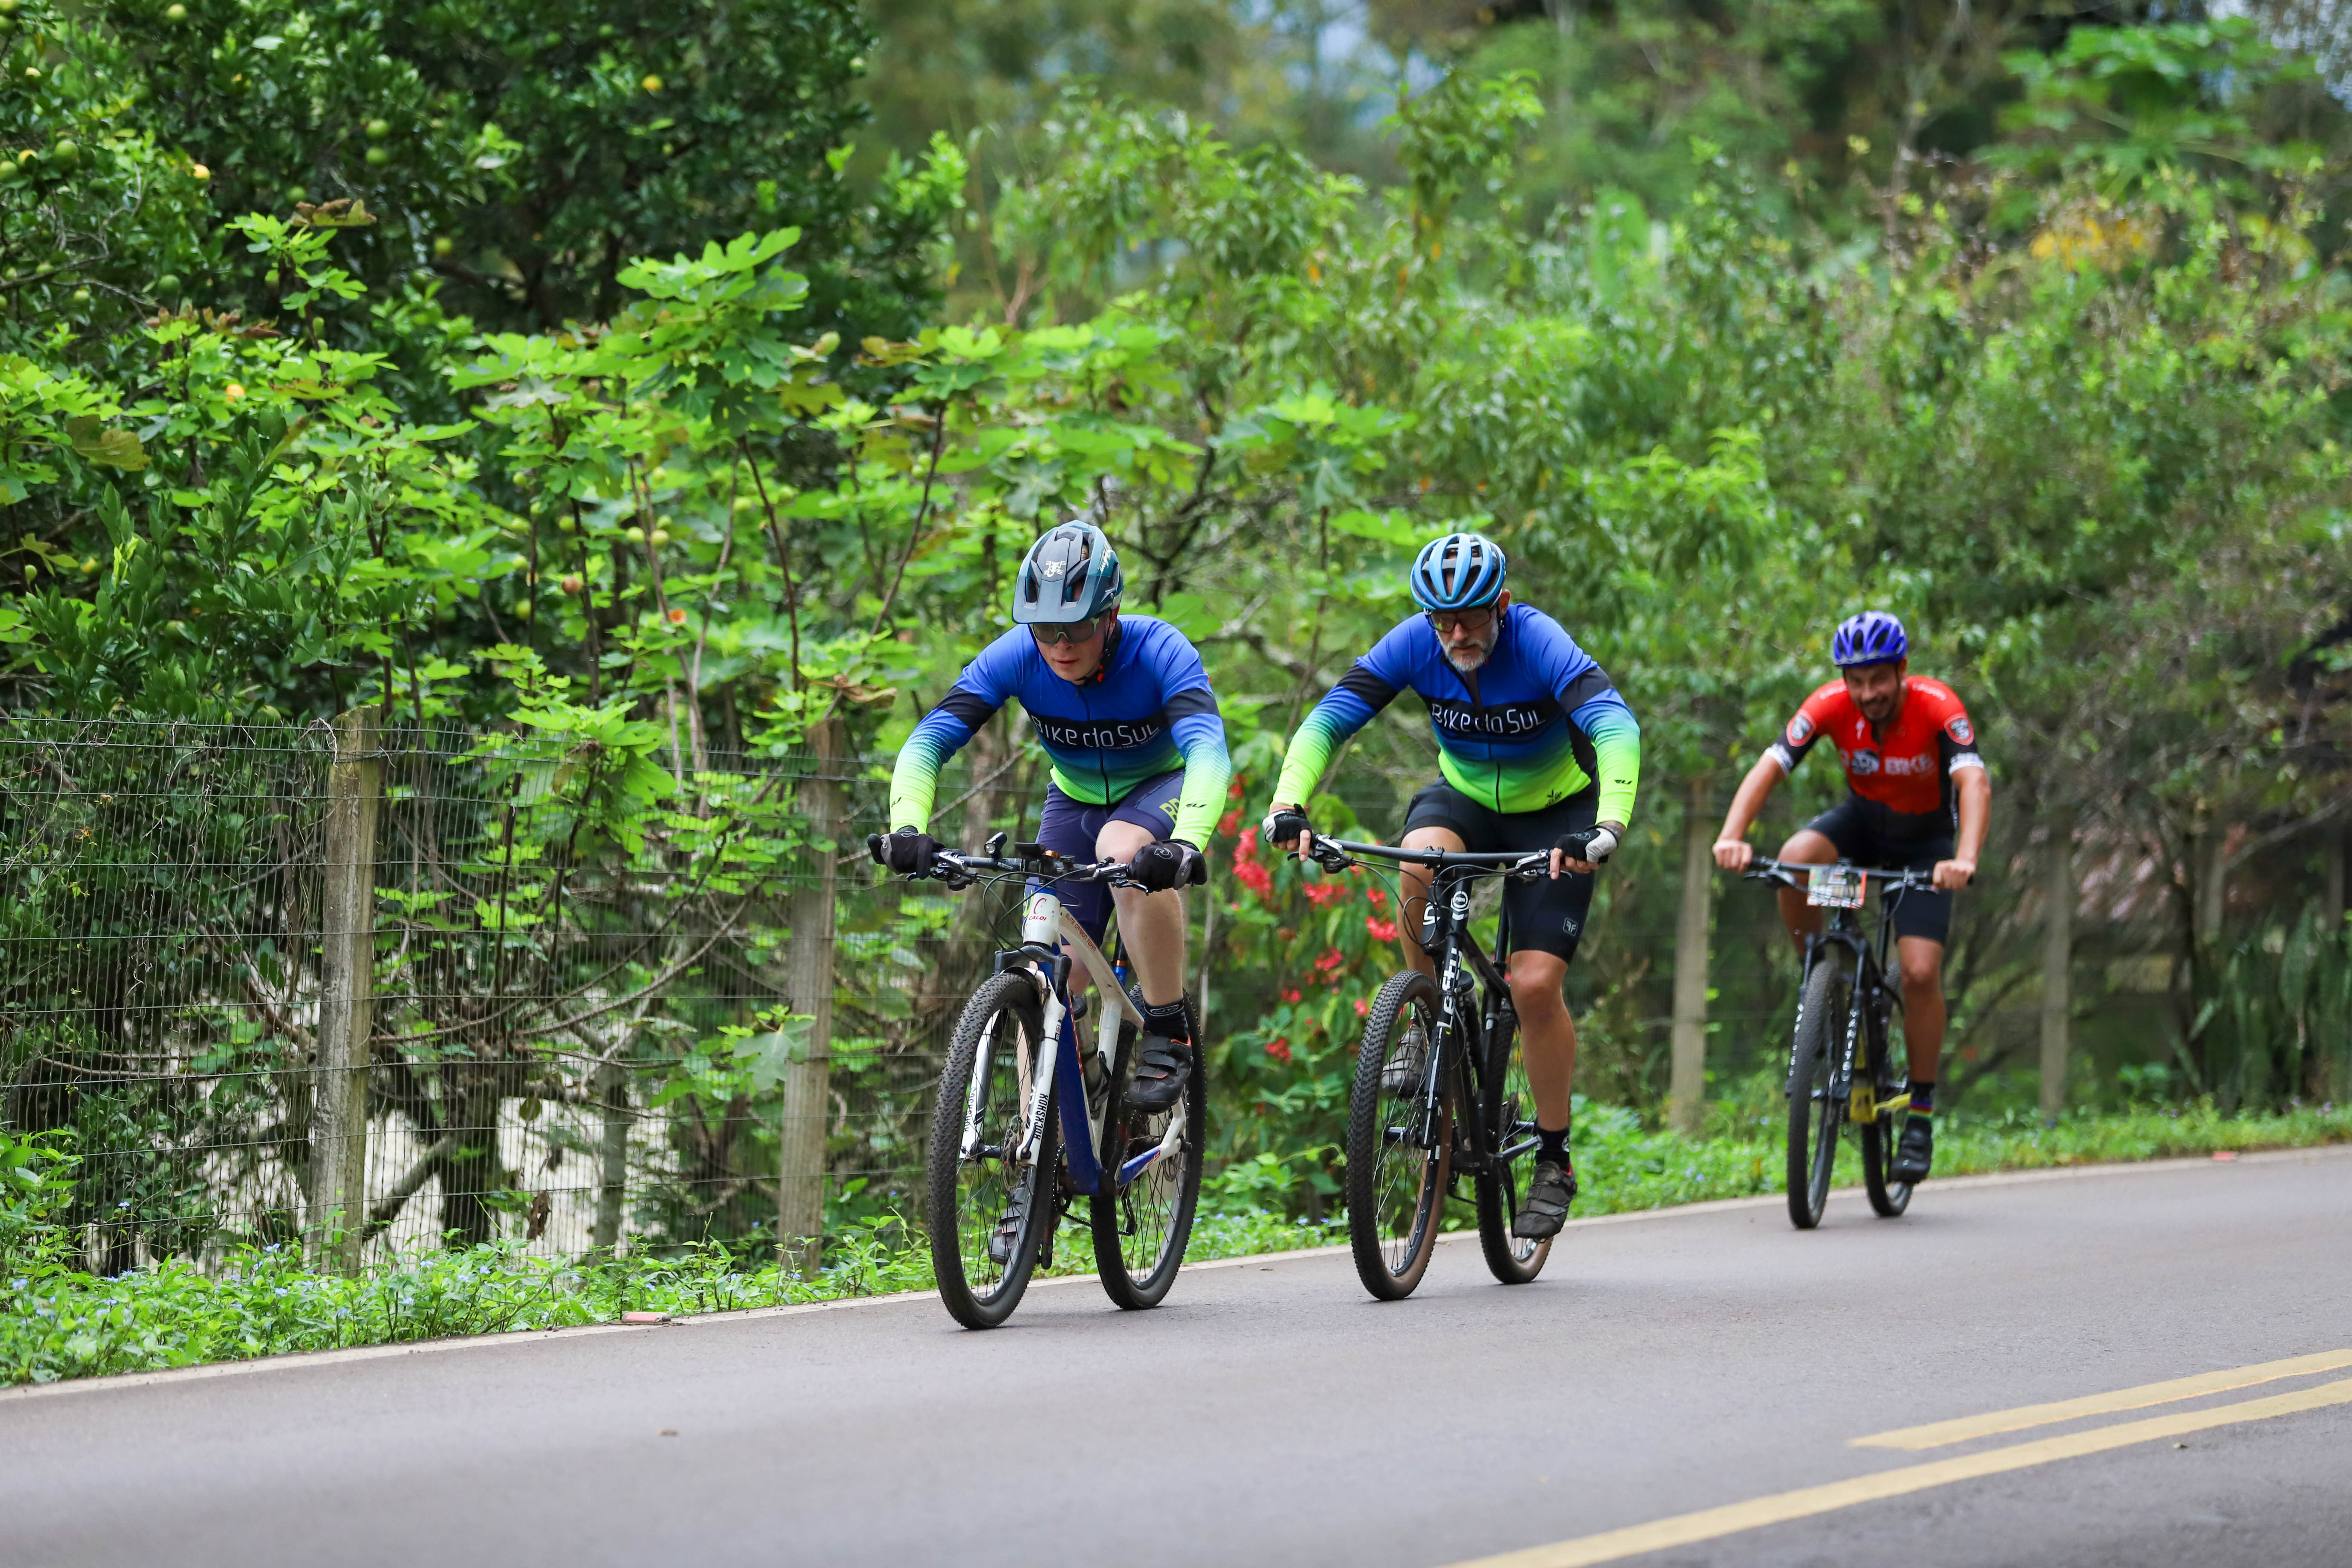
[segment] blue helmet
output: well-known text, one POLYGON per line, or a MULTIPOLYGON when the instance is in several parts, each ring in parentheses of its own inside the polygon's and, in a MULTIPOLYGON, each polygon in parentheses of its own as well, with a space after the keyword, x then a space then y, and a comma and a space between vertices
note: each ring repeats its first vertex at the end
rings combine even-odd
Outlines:
POLYGON ((1060 625, 1088 620, 1118 605, 1124 580, 1118 559, 1106 533, 1089 522, 1076 519, 1051 529, 1032 545, 1016 574, 1012 617, 1016 624, 1060 625))
POLYGON ((1425 611, 1457 610, 1491 605, 1499 597, 1505 587, 1507 558, 1498 546, 1480 534, 1456 531, 1431 542, 1420 550, 1409 576, 1412 596, 1425 611))
POLYGON ((1832 662, 1841 668, 1895 662, 1907 657, 1907 637, 1902 623, 1891 614, 1873 610, 1857 614, 1840 625, 1833 637, 1832 662))

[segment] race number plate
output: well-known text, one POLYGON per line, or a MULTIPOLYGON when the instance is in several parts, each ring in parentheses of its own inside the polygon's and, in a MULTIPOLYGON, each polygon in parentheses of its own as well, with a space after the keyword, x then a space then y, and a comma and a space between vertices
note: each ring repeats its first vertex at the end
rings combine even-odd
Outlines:
POLYGON ((1845 909, 1860 908, 1864 900, 1866 877, 1854 868, 1841 865, 1817 868, 1810 874, 1807 900, 1810 906, 1845 909))

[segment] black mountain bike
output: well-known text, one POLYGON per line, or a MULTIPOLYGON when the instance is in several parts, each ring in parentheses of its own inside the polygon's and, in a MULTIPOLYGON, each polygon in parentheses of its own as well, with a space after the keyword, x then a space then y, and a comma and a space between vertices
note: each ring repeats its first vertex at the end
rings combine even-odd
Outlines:
MULTIPOLYGON (((974 990, 952 1034, 938 1088, 927 1163, 927 1220, 938 1290, 949 1312, 968 1329, 998 1327, 1013 1313, 1037 1267, 1049 1267, 1059 1221, 1086 1200, 1098 1277, 1108 1295, 1124 1310, 1153 1308, 1167 1296, 1183 1260, 1196 1209, 1205 1146, 1206 1075, 1197 1067, 1172 1107, 1146 1112, 1125 1099, 1142 1025, 1139 991, 1129 987, 1053 889, 1081 881, 1135 887, 1124 864, 1080 864, 1029 842, 1006 859, 1000 832, 979 856, 940 852, 934 874, 952 888, 1026 879, 1035 882, 1024 905, 1021 945, 996 953, 993 973, 974 990), (1069 984, 1076 966, 1095 982, 1090 997, 1069 984)), ((867 839, 876 860, 883 856, 879 835, 867 839)))
POLYGON ((1913 1187, 1889 1175, 1908 1101, 1906 1068, 1893 1050, 1888 1026, 1900 990, 1885 978, 1895 913, 1907 892, 1933 890, 1931 872, 1791 863, 1759 856, 1744 877, 1805 891, 1809 904, 1831 910, 1825 928, 1807 940, 1788 1081, 1787 1199, 1791 1222, 1800 1229, 1813 1229, 1821 1221, 1830 1187, 1841 1126, 1850 1121, 1859 1131, 1865 1191, 1876 1214, 1892 1218, 1906 1212, 1913 1187), (1859 912, 1873 878, 1881 882, 1875 940, 1864 934, 1859 912))
POLYGON ((1472 885, 1490 875, 1528 880, 1549 874, 1549 856, 1404 849, 1316 837, 1310 854, 1334 875, 1367 858, 1432 868, 1434 873, 1419 940, 1436 961, 1437 978, 1407 969, 1384 983, 1367 1016, 1352 1089, 1346 1142, 1346 1194, 1351 1247, 1360 1280, 1376 1299, 1402 1300, 1418 1286, 1433 1256, 1447 1200, 1465 1173, 1473 1177, 1481 1247, 1493 1276, 1507 1285, 1531 1282, 1547 1261, 1552 1240, 1520 1239, 1511 1234, 1538 1144, 1530 1093, 1514 1046, 1517 1024, 1507 982, 1469 931, 1472 885))

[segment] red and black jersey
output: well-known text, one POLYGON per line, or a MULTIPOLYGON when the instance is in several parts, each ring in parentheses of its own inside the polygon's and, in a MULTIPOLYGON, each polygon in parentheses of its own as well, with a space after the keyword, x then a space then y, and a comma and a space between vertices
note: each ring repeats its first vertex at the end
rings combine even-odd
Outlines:
POLYGON ((1959 699, 1948 687, 1932 679, 1910 675, 1905 680, 1905 698, 1894 721, 1880 734, 1856 707, 1842 679, 1824 684, 1805 700, 1769 753, 1790 773, 1816 742, 1827 737, 1840 752, 1853 795, 1891 816, 1890 827, 1918 832, 1946 831, 1956 819, 1953 776, 1959 769, 1984 766, 1971 722, 1959 699))

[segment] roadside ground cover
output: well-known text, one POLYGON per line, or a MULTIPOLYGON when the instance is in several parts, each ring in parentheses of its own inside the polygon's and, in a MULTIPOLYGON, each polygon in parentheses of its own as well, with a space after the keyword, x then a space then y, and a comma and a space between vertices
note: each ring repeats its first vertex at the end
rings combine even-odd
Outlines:
MULTIPOLYGON (((818 1301, 929 1288, 929 1258, 897 1219, 884 1217, 829 1239, 826 1266, 812 1279, 742 1260, 716 1247, 593 1262, 532 1257, 504 1244, 408 1256, 350 1278, 312 1272, 288 1248, 247 1248, 210 1274, 177 1258, 112 1278, 90 1276, 56 1258, 11 1257, 5 1311, 0 1311, 0 1384, 38 1383, 320 1350, 614 1321, 625 1311, 690 1313, 818 1301)), ((2039 1124, 2016 1119, 1957 1121, 1940 1131, 1937 1170, 1942 1175, 2352 1142, 2352 1106, 2294 1107, 2280 1114, 2221 1115, 2208 1101, 2039 1124)), ((1778 1191, 1782 1142, 1760 1116, 1725 1135, 1696 1140, 1645 1128, 1623 1108, 1584 1106, 1579 1121, 1580 1215, 1636 1211, 1778 1191)), ((1339 1220, 1297 1221, 1261 1205, 1286 1172, 1269 1157, 1232 1166, 1209 1185, 1190 1253, 1195 1262, 1344 1241, 1339 1220)), ((1081 1238, 1066 1232, 1054 1273, 1084 1272, 1093 1265, 1081 1238)), ((1842 1156, 1841 1183, 1859 1180, 1850 1144, 1842 1156)))

